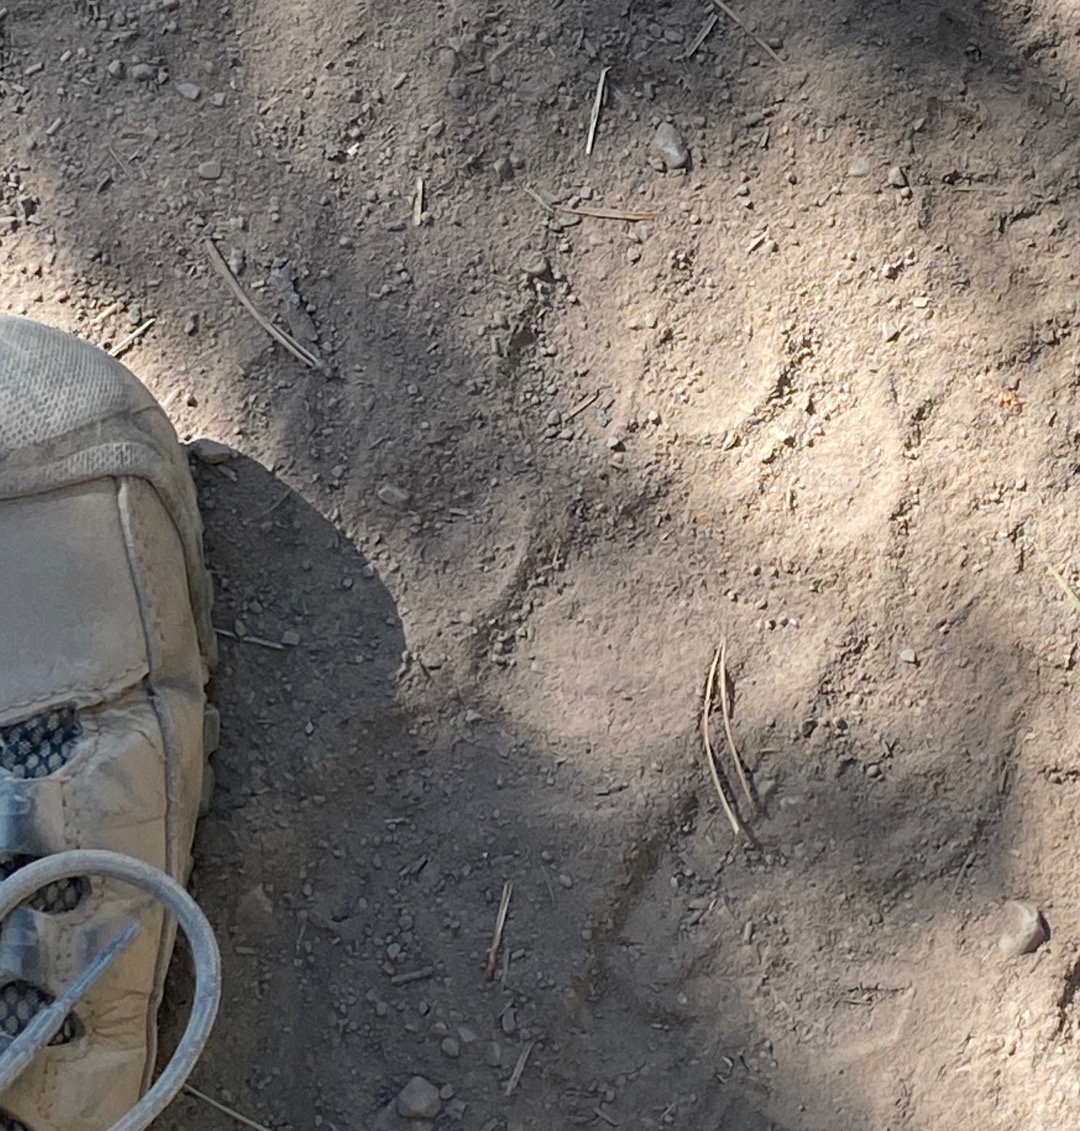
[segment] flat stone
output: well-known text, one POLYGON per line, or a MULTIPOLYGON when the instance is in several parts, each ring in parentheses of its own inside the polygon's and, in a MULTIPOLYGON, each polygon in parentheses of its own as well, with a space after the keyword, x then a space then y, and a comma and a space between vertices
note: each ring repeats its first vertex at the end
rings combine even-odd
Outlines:
POLYGON ((229 445, 207 438, 201 438, 192 442, 189 446, 189 451, 201 462, 208 465, 217 465, 225 463, 237 457, 239 453, 229 445))
POLYGON ((130 69, 130 77, 137 81, 150 81, 155 77, 156 73, 155 68, 146 63, 135 63, 130 69))
POLYGON ((193 83, 184 82, 176 83, 176 89, 181 96, 190 101, 195 101, 199 99, 201 95, 201 91, 200 87, 193 83))
POLYGON ((1027 901, 1009 900, 1004 904, 1003 909, 1006 921, 1006 926, 998 941, 999 950, 1005 957, 1015 957, 1033 952, 1047 940, 1048 932, 1043 916, 1035 904, 1027 901))
POLYGON ((901 650, 899 657, 900 661, 907 664, 917 664, 917 656, 914 650, 915 649, 908 648, 901 650))
POLYGON ((438 1088, 422 1076, 413 1076, 398 1095, 396 1105, 398 1114, 409 1120, 435 1120, 439 1114, 442 1106, 438 1088))
POLYGON ((848 173, 849 177, 858 178, 869 176, 872 170, 870 162, 864 158, 854 160, 849 166, 848 173))
POLYGON ((222 165, 216 160, 210 160, 199 163, 197 167, 197 173, 200 178, 206 180, 216 180, 220 178, 222 174, 222 165))

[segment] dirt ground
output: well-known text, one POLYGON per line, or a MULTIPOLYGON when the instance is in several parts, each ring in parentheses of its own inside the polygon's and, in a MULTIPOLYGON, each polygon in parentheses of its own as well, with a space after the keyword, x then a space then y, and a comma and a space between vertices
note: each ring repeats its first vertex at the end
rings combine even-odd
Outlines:
MULTIPOLYGON (((485 1131, 594 1127, 810 1131, 1070 1129, 1080 1126, 1080 858, 1075 697, 1078 621, 1047 565, 1077 583, 1080 363, 1077 341, 1080 16, 1068 0, 732 0, 743 27, 707 0, 434 0, 428 4, 326 0, 9 0, 0 23, 0 265, 4 306, 109 345, 155 319, 122 355, 165 404, 184 440, 210 436, 238 452, 221 464, 196 459, 223 656, 213 691, 223 717, 213 802, 198 839, 193 889, 219 930, 227 978, 220 1022, 192 1085, 268 1129, 377 1131, 430 1126, 395 1114, 394 1099, 414 1074, 440 1088, 438 1127, 485 1131), (754 805, 742 794, 715 695, 711 743, 747 831, 735 837, 704 764, 700 724, 705 676, 723 640, 733 737, 749 769, 754 805), (215 272, 205 240, 214 239, 253 301, 324 360, 310 369, 273 342, 215 272), (998 946, 1008 899, 1034 903, 1050 935, 1033 953, 1007 958, 998 946), (494 979, 485 960, 504 884, 514 885, 494 979), (605 76, 592 155, 585 145, 601 73, 605 76)), ((189 1094, 157 1123, 161 1131, 236 1124, 189 1094)), ((169 1016, 183 1016, 182 977, 169 1016)))

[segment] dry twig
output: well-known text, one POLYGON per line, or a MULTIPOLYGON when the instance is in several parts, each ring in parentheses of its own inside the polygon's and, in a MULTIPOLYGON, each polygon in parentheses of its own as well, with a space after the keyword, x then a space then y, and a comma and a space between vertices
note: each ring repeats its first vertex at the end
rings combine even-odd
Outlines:
POLYGON ((227 285, 234 296, 264 330, 295 357, 310 367, 320 370, 325 370, 325 364, 288 334, 276 326, 258 310, 236 278, 222 254, 212 239, 207 237, 205 241, 212 263, 227 285))
POLYGON ((775 62, 781 65, 785 62, 767 42, 750 29, 747 25, 730 7, 724 0, 713 0, 714 4, 719 8, 747 35, 755 41, 761 49, 767 53, 775 62))
POLYGON ((222 637, 236 641, 258 645, 269 649, 281 651, 286 650, 286 645, 259 636, 251 635, 247 635, 241 636, 230 630, 219 628, 215 628, 216 634, 222 637))
POLYGON ((712 13, 701 30, 698 34, 682 57, 684 60, 692 57, 697 51, 705 40, 710 34, 718 21, 719 17, 716 13, 712 13))
POLYGON ((606 80, 610 67, 603 67, 600 73, 589 125, 586 147, 586 155, 591 156, 595 140, 595 136, 602 104, 606 80))
POLYGON ((503 888, 502 895, 498 911, 492 940, 485 965, 485 976, 488 981, 494 980, 497 967, 499 950, 501 943, 513 889, 511 881, 506 881, 503 888))
POLYGON ((423 222, 424 206, 424 181, 422 177, 418 177, 416 183, 413 210, 413 224, 417 227, 421 226, 423 222))
POLYGON ((246 1117, 195 1088, 189 1084, 183 1084, 183 1091, 193 1097, 202 1101, 231 1118, 238 1123, 255 1131, 270 1131, 269 1128, 246 1117))
POLYGON ((735 766, 744 793, 752 809, 756 807, 753 794, 751 790, 743 763, 735 743, 731 723, 730 707, 727 688, 726 653, 726 638, 721 644, 719 671, 720 676, 721 704, 724 727, 730 753, 735 766))
POLYGON ((709 730, 709 717, 714 693, 716 676, 721 657, 721 650, 717 649, 707 676, 701 718, 701 728, 706 761, 714 787, 724 812, 735 835, 739 836, 745 832, 742 824, 728 800, 718 773, 709 730))
POLYGON ((574 419, 599 399, 600 393, 597 391, 585 397, 566 414, 563 421, 568 421, 574 419))

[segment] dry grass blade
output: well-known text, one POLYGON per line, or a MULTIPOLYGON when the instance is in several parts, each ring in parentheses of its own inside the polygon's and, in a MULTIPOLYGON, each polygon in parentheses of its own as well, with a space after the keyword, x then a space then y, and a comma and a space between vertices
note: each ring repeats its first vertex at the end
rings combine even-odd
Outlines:
POLYGON ((717 649, 707 675, 702 709, 701 728, 706 761, 715 790, 725 814, 735 835, 742 835, 744 831, 742 824, 728 800, 718 773, 709 730, 709 718, 714 694, 717 671, 721 657, 721 650, 717 649))
POLYGON ((785 61, 759 36, 751 30, 735 12, 722 0, 713 0, 714 4, 719 8, 748 36, 756 42, 760 48, 768 54, 777 64, 784 65, 785 61))
POLYGON ((584 217, 635 222, 651 221, 656 219, 656 212, 651 210, 628 210, 602 207, 582 206, 574 207, 558 204, 553 207, 558 211, 584 217))
POLYGON ((490 981, 494 979, 498 963, 498 957, 513 889, 511 881, 506 881, 503 888, 502 895, 497 915, 491 944, 485 965, 485 978, 490 981))
POLYGON ((128 334, 112 347, 108 352, 111 357, 117 357, 122 353, 156 323, 156 318, 153 317, 148 319, 128 334))
POLYGON ((595 136, 602 104, 606 80, 610 67, 603 67, 600 73, 589 125, 586 147, 586 155, 591 156, 595 140, 595 136))
POLYGON ((751 808, 756 808, 752 791, 750 787, 745 768, 735 743, 731 723, 730 706, 727 687, 728 680, 726 666, 726 639, 721 644, 719 667, 721 696, 721 705, 724 727, 730 753, 735 766, 742 788, 751 808))
POLYGON ((531 1040, 522 1050, 515 1065, 515 1067, 505 1089, 505 1094, 508 1098, 517 1087, 527 1062, 536 1042, 531 1040))
POLYGON ((1076 612, 1080 614, 1080 598, 1067 581, 1062 573, 1057 570, 1054 566, 1048 563, 1047 566, 1048 570, 1055 579, 1076 612))
POLYGON ((255 1131, 270 1131, 269 1128, 246 1117, 193 1087, 189 1084, 184 1084, 182 1090, 193 1097, 200 1100, 231 1118, 238 1123, 255 1131))
POLYGON ((288 334, 278 328, 256 308, 234 275, 228 264, 212 239, 207 237, 205 242, 212 263, 227 285, 234 296, 264 330, 295 357, 310 367, 320 370, 325 370, 325 364, 307 350, 288 334))
POLYGON ((549 213, 554 213, 555 209, 552 205, 542 197, 535 190, 528 186, 524 186, 526 192, 543 208, 549 213))

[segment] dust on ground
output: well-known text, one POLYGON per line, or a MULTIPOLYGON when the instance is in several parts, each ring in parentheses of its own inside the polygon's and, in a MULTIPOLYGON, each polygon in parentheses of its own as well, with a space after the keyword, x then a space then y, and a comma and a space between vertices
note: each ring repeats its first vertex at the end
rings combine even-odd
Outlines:
MULTIPOLYGON (((112 345, 154 318, 123 356, 165 404, 185 440, 209 435, 241 453, 225 463, 196 462, 224 657, 213 690, 224 717, 212 809, 200 828, 194 889, 219 931, 225 959, 224 1009, 194 1086, 273 1129, 423 1127, 386 1107, 414 1074, 438 1087, 438 1125, 476 1131, 595 1127, 811 1131, 1076 1127, 1080 917, 1074 695, 1077 621, 1046 565, 1074 578, 1080 436, 1076 229, 1080 187, 1080 18, 1065 0, 742 2, 730 13, 702 0, 484 3, 10 0, 0 23, 0 243, 4 306, 112 345), (701 759, 703 677, 723 639, 735 741, 750 770, 756 806, 741 796, 717 704, 712 741, 751 835, 734 838, 701 759), (213 270, 204 240, 214 238, 255 303, 325 361, 311 370, 272 342, 213 270), (1008 898, 1033 902, 1051 935, 1034 953, 1006 959, 997 946, 1008 898), (496 977, 483 969, 504 884, 514 885, 496 977), (601 73, 606 74, 592 156, 585 141, 601 73), (598 208, 652 218, 596 218, 598 208)), ((230 1128, 230 1119, 188 1095, 158 1125, 230 1128)))

